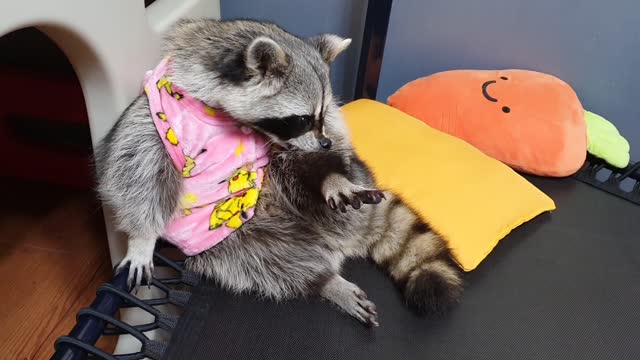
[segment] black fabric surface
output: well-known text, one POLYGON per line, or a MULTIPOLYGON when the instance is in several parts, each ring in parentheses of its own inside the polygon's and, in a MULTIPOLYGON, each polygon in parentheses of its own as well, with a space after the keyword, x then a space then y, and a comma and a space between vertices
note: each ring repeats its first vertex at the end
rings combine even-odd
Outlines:
POLYGON ((191 301, 172 336, 166 359, 271 359, 278 360, 301 359, 534 359, 617 359, 640 359, 640 207, 571 179, 564 180, 532 178, 531 181, 555 200, 559 210, 541 216, 515 230, 501 242, 477 270, 465 275, 466 289, 462 302, 445 318, 437 320, 419 318, 406 308, 400 295, 386 276, 366 260, 347 263, 345 277, 359 285, 377 305, 381 327, 369 329, 333 308, 330 304, 319 300, 295 301, 279 304, 258 300, 252 296, 233 296, 207 283, 196 288, 191 301))

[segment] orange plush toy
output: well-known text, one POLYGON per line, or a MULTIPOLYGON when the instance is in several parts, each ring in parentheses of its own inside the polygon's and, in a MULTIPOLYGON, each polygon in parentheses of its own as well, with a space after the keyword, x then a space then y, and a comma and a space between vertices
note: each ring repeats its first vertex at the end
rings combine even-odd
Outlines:
POLYGON ((458 70, 439 73, 410 82, 387 99, 389 104, 423 121, 432 127, 467 141, 488 155, 503 162, 517 170, 544 176, 568 176, 577 171, 584 162, 587 151, 587 133, 584 110, 576 94, 568 84, 553 76, 537 72, 522 70, 485 71, 480 70, 458 70))

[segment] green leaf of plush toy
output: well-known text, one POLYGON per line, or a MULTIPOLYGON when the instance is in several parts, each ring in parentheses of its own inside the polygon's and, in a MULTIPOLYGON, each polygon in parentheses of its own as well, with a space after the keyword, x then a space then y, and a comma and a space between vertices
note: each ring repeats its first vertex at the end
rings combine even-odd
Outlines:
POLYGON ((630 160, 630 147, 628 141, 622 137, 615 126, 603 117, 591 112, 585 110, 585 119, 587 126, 587 135, 588 141, 587 152, 604 160, 611 165, 619 168, 623 168, 627 166, 630 160))

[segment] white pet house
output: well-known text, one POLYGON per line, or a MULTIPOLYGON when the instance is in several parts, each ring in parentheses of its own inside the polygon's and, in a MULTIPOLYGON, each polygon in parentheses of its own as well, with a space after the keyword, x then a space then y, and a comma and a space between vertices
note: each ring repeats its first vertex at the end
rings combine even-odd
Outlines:
MULTIPOLYGON (((35 27, 49 36, 65 53, 76 72, 82 87, 88 114, 93 145, 103 137, 117 119, 119 115, 140 91, 140 85, 145 71, 153 67, 160 58, 160 44, 161 34, 178 19, 184 17, 197 17, 220 18, 219 0, 157 0, 146 8, 143 0, 22 0, 18 1, 3 1, 0 5, 0 36, 25 27, 35 27)), ((126 249, 125 239, 115 232, 107 214, 106 225, 112 264, 117 263, 124 256, 126 249)), ((148 320, 148 314, 138 310, 120 313, 123 321, 134 324, 148 320)), ((126 352, 139 348, 139 343, 126 336, 121 336, 115 353, 126 352)), ((155 334, 146 334, 152 338, 155 334)))

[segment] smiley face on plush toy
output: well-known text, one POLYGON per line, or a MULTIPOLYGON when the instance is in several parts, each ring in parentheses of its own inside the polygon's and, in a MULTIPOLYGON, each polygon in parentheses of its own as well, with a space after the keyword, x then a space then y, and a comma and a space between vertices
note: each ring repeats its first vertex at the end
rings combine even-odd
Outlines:
MULTIPOLYGON (((482 93, 485 98, 489 101, 494 102, 498 102, 497 98, 491 96, 488 91, 488 87, 493 84, 495 84, 498 82, 495 80, 488 80, 482 84, 482 93)), ((507 106, 503 106, 501 110, 505 113, 510 113, 511 109, 507 106)), ((500 80, 507 81, 508 77, 504 76, 500 76, 500 80)))
POLYGON ((488 155, 505 163, 518 170, 540 175, 557 176, 567 176, 578 170, 584 162, 587 144, 586 128, 583 108, 576 94, 568 84, 552 75, 527 70, 507 69, 503 70, 456 70, 437 73, 406 84, 389 98, 389 104, 423 121, 432 127, 457 137, 473 145, 488 155))

